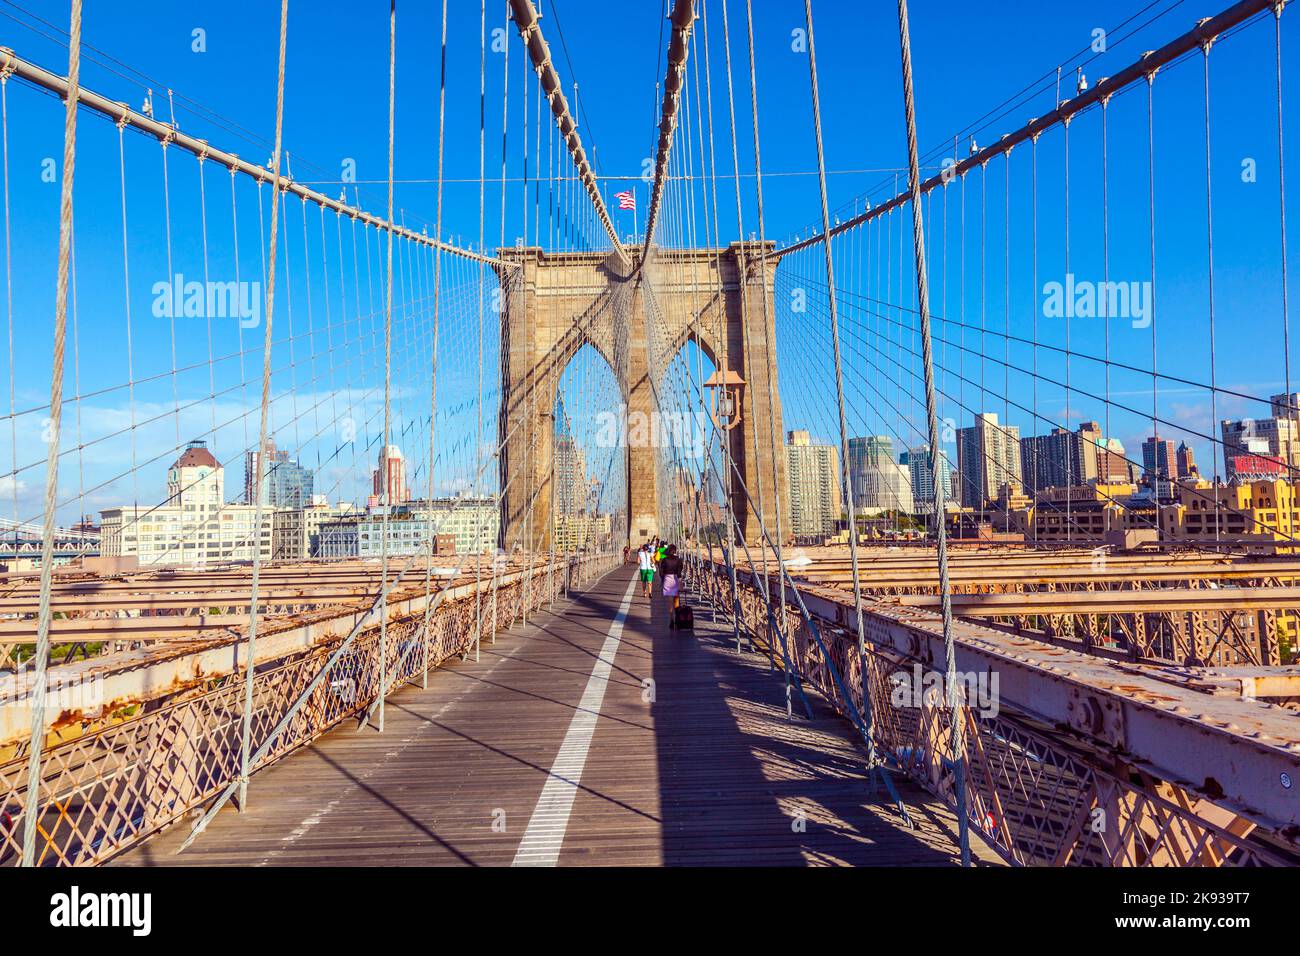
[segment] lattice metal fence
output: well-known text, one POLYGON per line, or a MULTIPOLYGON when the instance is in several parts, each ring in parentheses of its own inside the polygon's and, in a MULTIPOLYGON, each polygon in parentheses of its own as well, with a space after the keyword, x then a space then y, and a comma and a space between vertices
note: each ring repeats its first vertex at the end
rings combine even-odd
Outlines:
MULTIPOLYGON (((964 709, 968 762, 966 781, 969 824, 1008 862, 1023 865, 1133 866, 1235 866, 1290 865, 1285 856, 1260 840, 1253 826, 1231 812, 1079 742, 1046 733, 1029 718, 1004 707, 996 717, 986 717, 968 706, 964 709)), ((919 663, 875 651, 868 645, 867 667, 877 743, 894 767, 955 808, 954 776, 950 753, 951 712, 941 695, 920 695, 919 706, 899 707, 893 703, 891 675, 919 663)), ((855 707, 861 708, 861 665, 855 636, 831 621, 817 621, 829 655, 824 654, 797 608, 791 603, 784 623, 793 669, 805 684, 813 687, 841 713, 847 713, 841 685, 850 689, 855 707)), ((751 578, 737 576, 741 626, 762 643, 771 619, 766 602, 751 578)), ((695 584, 718 608, 732 607, 730 574, 722 565, 688 563, 695 584)))
MULTIPOLYGON (((43 755, 36 863, 47 867, 99 864, 200 808, 239 777, 244 687, 242 676, 233 676, 182 699, 172 699, 129 720, 49 747, 43 755)), ((356 636, 251 772, 256 773, 317 738, 347 718, 361 716, 376 699, 379 686, 379 623, 356 636)), ((431 668, 474 646, 476 601, 472 593, 436 607, 429 619, 427 658, 419 649, 423 616, 388 621, 387 671, 393 688, 421 677, 425 659, 431 668)), ((618 557, 604 554, 573 559, 558 568, 540 564, 531 575, 495 587, 495 617, 490 609, 492 581, 483 579, 483 633, 508 627, 525 611, 543 607, 569 588, 581 586, 616 566, 618 557)), ((253 676, 252 751, 261 746, 328 661, 343 638, 317 646, 293 659, 262 666, 253 676)), ((0 865, 16 865, 21 855, 22 811, 27 799, 27 760, 21 755, 0 766, 0 865)))

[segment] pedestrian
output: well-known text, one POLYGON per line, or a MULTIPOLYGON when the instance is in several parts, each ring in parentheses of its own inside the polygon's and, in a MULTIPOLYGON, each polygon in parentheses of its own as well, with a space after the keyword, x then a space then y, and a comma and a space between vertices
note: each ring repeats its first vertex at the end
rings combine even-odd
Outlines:
POLYGON ((677 555, 676 545, 671 545, 666 548, 665 555, 659 563, 659 570, 662 577, 663 596, 669 600, 669 628, 676 628, 676 614, 680 599, 680 579, 683 568, 681 559, 677 555))
POLYGON ((655 566, 649 544, 645 544, 638 551, 638 559, 639 575, 642 587, 642 595, 647 599, 651 597, 655 570, 655 566))

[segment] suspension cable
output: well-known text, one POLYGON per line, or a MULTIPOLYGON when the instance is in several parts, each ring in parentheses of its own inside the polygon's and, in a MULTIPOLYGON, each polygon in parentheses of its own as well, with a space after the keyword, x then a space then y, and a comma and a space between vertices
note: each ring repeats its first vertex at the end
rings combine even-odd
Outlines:
POLYGON ((66 102, 64 129, 63 173, 60 201, 60 219, 51 387, 50 415, 41 553, 40 589, 32 698, 31 734, 28 758, 28 774, 21 863, 25 867, 36 866, 35 849, 41 793, 41 757, 44 744, 47 672, 52 614, 51 591, 53 580, 55 521, 58 473, 58 458, 62 413, 64 358, 73 219, 73 188, 76 154, 77 90, 79 86, 81 43, 81 0, 72 0, 69 51, 69 96, 66 102))
MULTIPOLYGON (((926 394, 927 420, 931 446, 930 457, 931 470, 936 469, 940 436, 937 417, 929 310, 929 291, 925 260, 924 229, 920 206, 920 180, 907 0, 898 0, 899 28, 909 160, 909 175, 926 394)), ((950 738, 962 866, 970 866, 969 826, 966 803, 964 724, 965 714, 957 677, 952 615, 951 588, 948 566, 946 525, 940 513, 940 495, 935 495, 936 509, 938 569, 945 653, 945 666, 948 702, 951 708, 950 738)))

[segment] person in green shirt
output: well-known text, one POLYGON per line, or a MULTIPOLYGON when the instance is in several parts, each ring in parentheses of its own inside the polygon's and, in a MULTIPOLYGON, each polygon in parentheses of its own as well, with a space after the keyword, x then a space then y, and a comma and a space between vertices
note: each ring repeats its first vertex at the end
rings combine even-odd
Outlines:
POLYGON ((650 598, 652 594, 653 581, 655 570, 655 564, 649 543, 642 545, 638 550, 639 578, 641 582, 643 597, 650 598))

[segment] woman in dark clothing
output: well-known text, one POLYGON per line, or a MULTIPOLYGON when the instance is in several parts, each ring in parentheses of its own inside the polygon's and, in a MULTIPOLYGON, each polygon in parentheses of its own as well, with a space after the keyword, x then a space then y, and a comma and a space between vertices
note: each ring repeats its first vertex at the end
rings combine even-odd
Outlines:
POLYGON ((677 549, 675 545, 670 545, 664 557, 659 563, 659 570, 663 584, 663 595, 669 599, 669 628, 675 628, 675 613, 679 603, 680 579, 682 572, 682 561, 677 555, 677 549))

